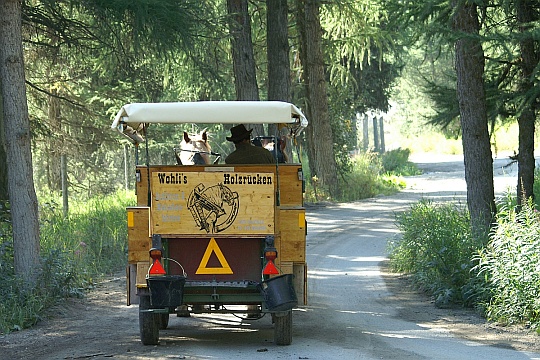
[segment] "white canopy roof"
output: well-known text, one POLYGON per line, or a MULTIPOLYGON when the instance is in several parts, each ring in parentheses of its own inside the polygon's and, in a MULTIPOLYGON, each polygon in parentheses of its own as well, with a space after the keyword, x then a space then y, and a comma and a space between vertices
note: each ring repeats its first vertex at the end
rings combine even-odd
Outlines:
POLYGON ((294 124, 296 129, 293 134, 299 133, 301 129, 307 126, 307 120, 301 111, 294 105, 286 102, 274 101, 203 101, 201 102, 140 103, 135 103, 124 105, 117 114, 111 127, 129 138, 134 142, 142 142, 141 132, 143 124, 160 123, 178 124, 183 123, 196 123, 209 124, 213 123, 242 124, 280 123, 285 124, 294 124))

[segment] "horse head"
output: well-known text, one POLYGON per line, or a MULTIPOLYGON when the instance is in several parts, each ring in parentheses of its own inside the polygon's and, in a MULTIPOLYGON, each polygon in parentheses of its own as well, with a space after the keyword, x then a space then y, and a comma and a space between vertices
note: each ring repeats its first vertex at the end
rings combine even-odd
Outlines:
POLYGON ((285 163, 289 161, 288 157, 285 150, 287 138, 284 136, 280 136, 282 137, 277 138, 277 142, 278 146, 276 147, 275 141, 268 138, 260 140, 259 141, 260 144, 256 144, 257 146, 261 146, 268 150, 275 156, 276 156, 279 163, 285 163))
POLYGON ((190 135, 186 132, 183 133, 183 139, 180 145, 180 158, 181 164, 186 165, 192 165, 196 164, 198 165, 211 164, 209 156, 211 152, 211 148, 208 142, 208 139, 206 129, 195 135, 190 135))

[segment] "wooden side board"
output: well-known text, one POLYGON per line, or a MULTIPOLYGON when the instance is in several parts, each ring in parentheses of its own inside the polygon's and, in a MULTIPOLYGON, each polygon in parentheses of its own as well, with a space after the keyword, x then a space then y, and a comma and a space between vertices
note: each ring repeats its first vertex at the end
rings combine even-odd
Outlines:
POLYGON ((278 230, 275 237, 275 242, 278 252, 278 256, 276 262, 281 274, 294 274, 294 285, 299 302, 306 305, 308 300, 307 283, 306 243, 306 231, 305 208, 301 207, 285 207, 278 209, 277 214, 276 227, 278 230))
POLYGON ((279 208, 279 218, 277 224, 279 231, 277 231, 276 242, 279 246, 279 256, 283 261, 298 262, 305 262, 306 236, 305 208, 279 208))
POLYGON ((143 261, 149 261, 149 253, 151 241, 149 223, 150 225, 150 212, 148 207, 127 207, 128 240, 128 263, 132 264, 143 261))

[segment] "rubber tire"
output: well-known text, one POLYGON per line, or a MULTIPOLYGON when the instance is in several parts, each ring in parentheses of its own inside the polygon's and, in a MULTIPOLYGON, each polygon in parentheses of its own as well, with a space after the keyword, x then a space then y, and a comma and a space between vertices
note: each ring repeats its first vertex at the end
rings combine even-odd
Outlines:
POLYGON ((281 316, 273 315, 274 327, 274 341, 276 345, 290 345, 292 342, 292 310, 288 310, 286 315, 281 316))
POLYGON ((140 336, 141 342, 145 345, 157 345, 159 342, 159 335, 160 319, 159 314, 155 314, 141 311, 142 310, 146 310, 150 308, 150 295, 141 295, 139 298, 139 324, 140 336))
POLYGON ((161 313, 163 314, 159 314, 159 320, 160 324, 158 329, 163 330, 167 329, 169 322, 169 313, 161 313))

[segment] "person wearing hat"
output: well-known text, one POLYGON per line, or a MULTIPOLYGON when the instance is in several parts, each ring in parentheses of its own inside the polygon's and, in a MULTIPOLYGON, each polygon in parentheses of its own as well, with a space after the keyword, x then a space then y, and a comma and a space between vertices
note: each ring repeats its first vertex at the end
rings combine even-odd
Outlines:
POLYGON ((250 142, 252 129, 248 130, 241 124, 230 128, 231 136, 225 138, 229 141, 233 142, 236 148, 225 160, 225 164, 271 164, 275 163, 275 159, 271 152, 262 147, 255 146, 250 142))

